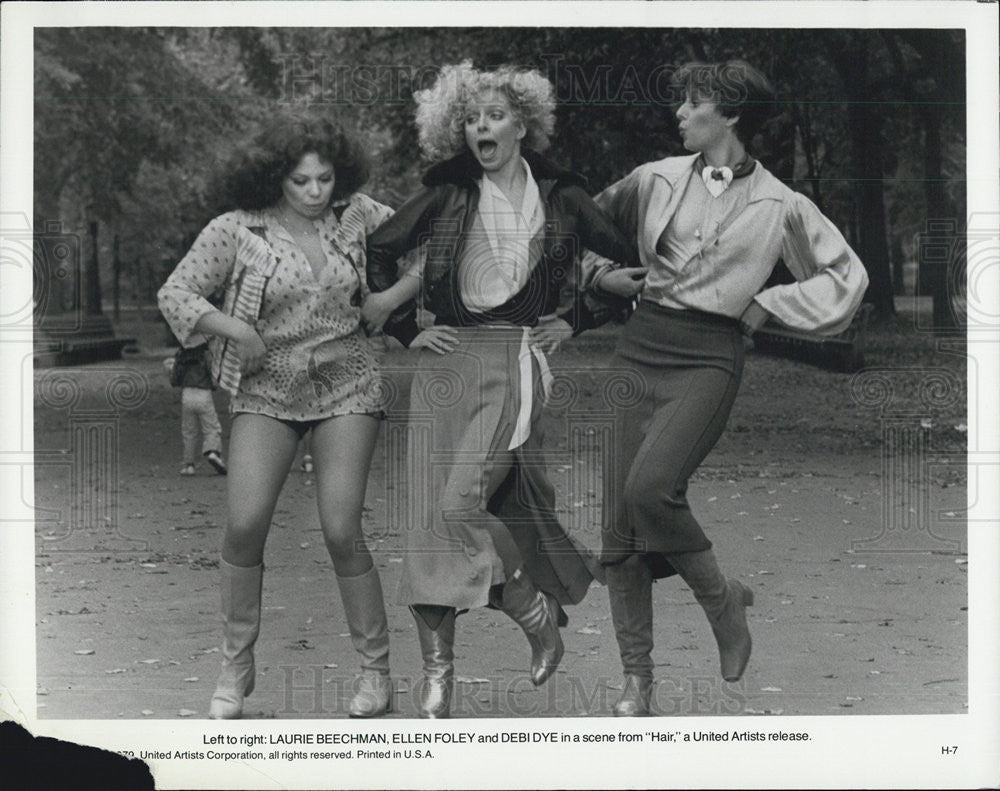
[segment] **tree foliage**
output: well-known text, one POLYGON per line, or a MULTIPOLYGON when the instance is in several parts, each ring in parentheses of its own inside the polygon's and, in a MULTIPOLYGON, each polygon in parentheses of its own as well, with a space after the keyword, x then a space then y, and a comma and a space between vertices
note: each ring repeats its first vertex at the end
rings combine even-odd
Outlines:
POLYGON ((744 57, 771 75, 779 96, 774 116, 754 144, 754 151, 778 177, 807 194, 842 228, 873 274, 870 298, 885 315, 892 311, 889 248, 912 252, 912 239, 929 218, 960 217, 964 211, 964 43, 958 30, 742 30, 623 28, 366 28, 64 29, 36 31, 35 169, 36 221, 60 217, 71 223, 93 218, 121 237, 123 256, 144 261, 177 260, 208 215, 207 180, 232 142, 279 105, 291 102, 321 102, 362 132, 376 163, 369 192, 395 205, 417 186, 422 167, 413 124, 413 91, 428 84, 442 64, 470 58, 478 67, 514 63, 539 68, 553 80, 559 101, 552 157, 587 176, 595 192, 641 163, 681 152, 668 76, 673 66, 686 61, 744 57))

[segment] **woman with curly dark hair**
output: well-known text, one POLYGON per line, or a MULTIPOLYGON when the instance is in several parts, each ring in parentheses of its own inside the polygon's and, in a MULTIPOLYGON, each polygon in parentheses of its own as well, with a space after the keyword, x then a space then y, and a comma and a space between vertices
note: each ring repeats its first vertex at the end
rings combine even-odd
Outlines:
POLYGON ((213 377, 231 396, 230 473, 228 477, 228 516, 220 559, 224 629, 222 672, 208 712, 211 718, 238 718, 254 685, 254 645, 259 632, 264 547, 276 503, 303 435, 311 429, 320 523, 338 583, 353 645, 361 656, 362 672, 348 710, 353 718, 383 715, 391 706, 387 624, 380 581, 362 534, 361 514, 370 462, 382 414, 381 383, 375 353, 361 325, 361 306, 368 293, 365 269, 365 236, 389 216, 391 210, 357 191, 367 177, 366 160, 356 141, 331 120, 313 112, 282 115, 240 148, 225 176, 231 210, 211 221, 159 291, 159 307, 183 346, 193 346, 209 335, 214 348, 213 377), (224 290, 223 310, 215 309, 207 297, 224 290))
MULTIPOLYGON (((374 294, 365 307, 366 317, 410 347, 422 349, 411 391, 407 469, 414 522, 406 526, 407 545, 399 598, 414 614, 425 666, 419 713, 426 718, 448 718, 454 681, 453 654, 456 614, 486 604, 503 611, 524 631, 531 649, 530 679, 538 686, 553 675, 565 651, 559 631, 566 617, 560 605, 579 603, 599 570, 589 553, 573 541, 555 517, 553 489, 541 460, 541 407, 550 377, 545 357, 563 340, 610 317, 611 308, 587 300, 578 257, 585 246, 618 261, 635 261, 634 250, 589 197, 579 176, 564 170, 537 153, 547 147, 555 119, 554 86, 538 71, 508 67, 482 72, 465 63, 443 67, 433 87, 416 95, 421 150, 436 163, 425 175, 422 188, 368 239, 369 278, 374 294), (396 258, 425 243, 422 304, 435 315, 435 325, 421 331, 415 322, 416 304, 395 298, 405 294, 397 275, 396 258)), ((641 287, 642 270, 608 267, 602 278, 605 290, 629 298, 641 287)))

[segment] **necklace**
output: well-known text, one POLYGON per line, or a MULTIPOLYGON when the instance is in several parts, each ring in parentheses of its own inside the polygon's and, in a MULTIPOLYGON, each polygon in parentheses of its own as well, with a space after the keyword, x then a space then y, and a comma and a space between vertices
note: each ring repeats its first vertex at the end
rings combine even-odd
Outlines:
POLYGON ((284 207, 279 208, 279 219, 286 229, 292 233, 303 236, 310 236, 318 234, 318 230, 313 222, 309 222, 308 226, 303 226, 292 221, 292 217, 286 211, 284 207))

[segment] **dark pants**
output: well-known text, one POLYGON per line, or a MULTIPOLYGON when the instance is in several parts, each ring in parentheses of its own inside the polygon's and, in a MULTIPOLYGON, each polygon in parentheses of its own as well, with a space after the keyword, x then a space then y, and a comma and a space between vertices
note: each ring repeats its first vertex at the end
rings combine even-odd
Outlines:
POLYGON ((717 442, 725 426, 740 383, 744 357, 742 337, 735 320, 691 311, 672 310, 644 301, 626 325, 612 361, 637 381, 642 393, 637 405, 619 411, 615 435, 614 497, 605 506, 601 563, 612 566, 635 554, 643 555, 658 578, 674 573, 665 555, 706 550, 713 546, 690 510, 686 497, 688 480, 717 442))

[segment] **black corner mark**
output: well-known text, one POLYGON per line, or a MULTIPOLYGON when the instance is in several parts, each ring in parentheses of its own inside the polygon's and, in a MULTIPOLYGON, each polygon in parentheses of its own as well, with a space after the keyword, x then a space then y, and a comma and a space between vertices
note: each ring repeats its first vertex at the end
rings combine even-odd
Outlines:
POLYGON ((79 745, 48 737, 35 737, 19 724, 11 721, 0 722, 0 764, 6 782, 14 778, 12 785, 4 786, 29 791, 58 791, 62 789, 91 788, 122 789, 126 791, 136 791, 155 788, 154 780, 148 766, 144 762, 94 747, 79 745))

